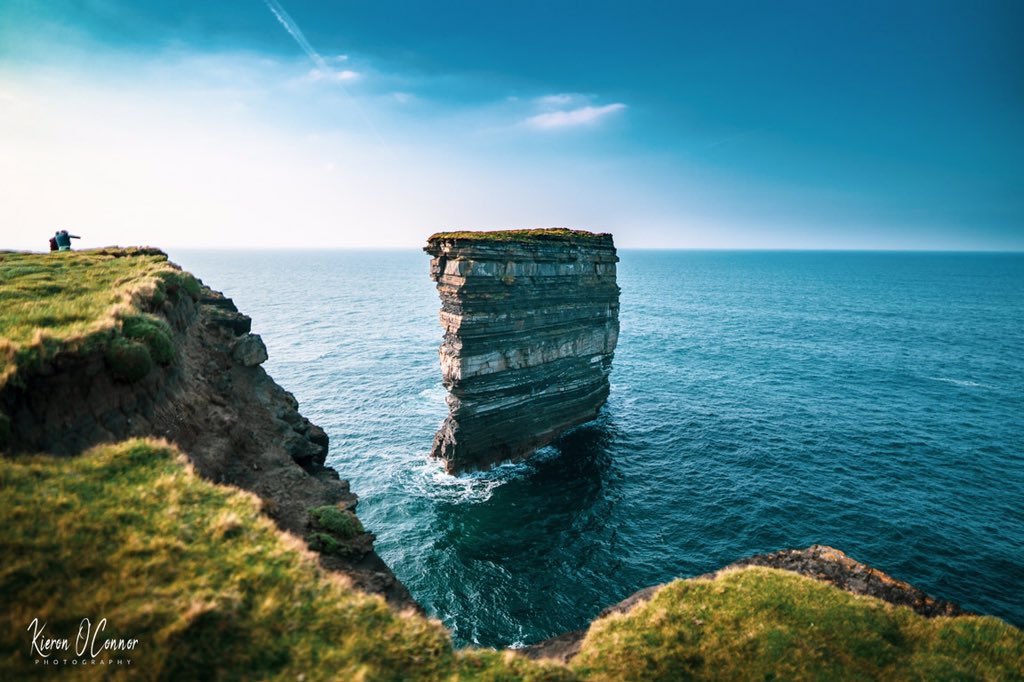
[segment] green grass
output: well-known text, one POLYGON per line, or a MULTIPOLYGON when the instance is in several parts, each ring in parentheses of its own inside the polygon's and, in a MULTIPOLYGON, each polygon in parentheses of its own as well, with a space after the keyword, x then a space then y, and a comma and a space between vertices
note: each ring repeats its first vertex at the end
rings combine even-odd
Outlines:
POLYGON ((603 241, 608 235, 564 228, 544 228, 540 229, 482 231, 456 231, 435 233, 428 238, 428 243, 453 240, 484 242, 534 242, 557 241, 603 241))
MULTIPOLYGON (((255 496, 199 479, 176 450, 159 442, 137 440, 97 448, 78 458, 32 457, 0 460, 1 593, 6 599, 0 614, 0 669, 10 676, 42 675, 29 654, 28 624, 36 617, 46 622, 48 635, 73 638, 82 618, 109 620, 104 637, 139 639, 131 673, 149 679, 295 679, 302 673, 306 680, 531 680, 536 681, 734 679, 1019 679, 1023 673, 1024 634, 997 619, 975 617, 924 619, 912 611, 844 593, 826 584, 774 569, 748 568, 711 580, 676 581, 628 614, 609 617, 593 625, 578 656, 570 665, 541 664, 500 652, 474 649, 455 651, 442 625, 412 613, 396 614, 380 598, 355 591, 344 578, 323 572, 299 541, 278 531, 263 514, 255 496)), ((352 532, 351 521, 326 511, 319 522, 334 532, 352 532)), ((66 669, 60 673, 74 677, 95 676, 95 669, 66 669)))
POLYGON ((586 680, 636 679, 674 681, 690 679, 759 680, 906 680, 1021 679, 1024 674, 1024 633, 993 617, 924 618, 904 607, 896 607, 872 598, 853 595, 794 573, 768 568, 753 567, 726 573, 715 580, 675 581, 657 592, 653 599, 624 615, 609 616, 592 626, 571 668, 586 680))
POLYGON ((166 255, 152 249, 100 249, 41 254, 0 251, 0 298, 4 303, 0 310, 0 388, 23 371, 28 371, 60 353, 86 353, 104 351, 125 324, 125 336, 143 342, 153 361, 164 365, 173 359, 169 330, 163 321, 146 313, 147 309, 179 295, 183 291, 194 298, 199 295, 199 285, 195 278, 168 262, 166 255))
POLYGON ((357 535, 364 532, 363 526, 355 514, 350 511, 334 506, 327 505, 314 508, 309 510, 315 527, 306 537, 307 542, 312 549, 324 553, 342 556, 353 555, 359 551, 358 546, 351 542, 357 535))
POLYGON ((310 510, 311 517, 325 530, 345 539, 354 537, 355 535, 364 531, 361 523, 351 511, 341 509, 335 506, 322 506, 310 510))
MULTIPOLYGON (((299 541, 278 531, 261 512, 255 496, 199 479, 176 450, 158 442, 136 440, 113 446, 102 446, 76 458, 36 457, 0 460, 0 522, 3 560, 0 564, 0 594, 4 594, 4 608, 0 610, 0 668, 6 680, 55 672, 35 667, 29 648, 28 625, 35 617, 47 622, 47 635, 74 638, 82 618, 109 620, 104 637, 139 639, 132 669, 120 669, 146 679, 295 679, 302 673, 306 680, 573 680, 575 676, 563 667, 537 664, 486 651, 456 653, 442 625, 417 615, 394 613, 381 598, 355 591, 344 578, 323 572, 299 541)), ((96 668, 67 668, 61 676, 95 678, 96 668)))
POLYGON ((122 316, 122 333, 124 337, 138 341, 144 344, 153 361, 163 365, 169 364, 174 359, 174 348, 172 342, 172 332, 166 321, 154 315, 148 314, 137 314, 122 316))
POLYGON ((105 359, 108 369, 115 378, 129 383, 133 383, 142 379, 148 374, 153 365, 152 358, 148 349, 144 343, 126 338, 115 338, 110 341, 105 353, 105 359))

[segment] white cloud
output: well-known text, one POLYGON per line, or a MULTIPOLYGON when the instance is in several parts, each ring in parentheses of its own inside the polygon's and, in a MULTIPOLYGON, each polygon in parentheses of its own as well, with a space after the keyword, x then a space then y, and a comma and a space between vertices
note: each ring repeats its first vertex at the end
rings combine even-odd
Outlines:
POLYGON ((110 244, 151 243, 167 247, 326 247, 418 246, 426 235, 443 227, 518 226, 567 224, 611 229, 617 206, 633 207, 605 167, 558 155, 522 156, 504 139, 466 144, 467 133, 478 120, 474 110, 454 122, 441 115, 429 135, 423 135, 419 115, 411 126, 389 91, 342 97, 330 88, 293 88, 293 63, 269 68, 257 58, 229 54, 170 60, 165 56, 125 60, 113 71, 98 75, 83 68, 27 66, 15 73, 0 68, 0 187, 17 187, 0 201, 0 247, 41 249, 57 224, 83 235, 81 248, 110 244), (363 118, 374 121, 392 151, 387 154, 363 118), (613 187, 593 198, 594 185, 613 187), (230 106, 241 97, 245 107, 230 106))
POLYGON ((400 104, 406 104, 414 100, 415 96, 409 93, 405 92, 393 92, 392 95, 393 99, 400 104))
POLYGON ((568 93, 559 93, 540 97, 536 99, 537 103, 545 107, 552 107, 565 106, 579 101, 584 98, 579 95, 568 93))
POLYGON ((308 75, 311 80, 316 81, 323 80, 329 82, 345 82, 355 80, 361 76, 358 72, 351 70, 323 70, 318 68, 314 68, 309 71, 308 75))
POLYGON ((545 130, 562 129, 582 126, 593 125, 610 115, 625 109, 626 105, 622 103, 615 103, 602 106, 585 106, 574 109, 546 112, 529 117, 523 121, 526 126, 537 129, 545 130))

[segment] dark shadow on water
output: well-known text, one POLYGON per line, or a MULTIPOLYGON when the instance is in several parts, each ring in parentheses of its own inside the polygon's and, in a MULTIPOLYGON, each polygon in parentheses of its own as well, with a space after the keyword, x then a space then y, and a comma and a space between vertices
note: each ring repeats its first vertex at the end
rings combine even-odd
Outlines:
POLYGON ((496 486, 490 498, 483 502, 450 502, 437 505, 435 521, 447 546, 466 561, 483 560, 500 564, 510 560, 523 561, 524 556, 534 555, 543 563, 544 556, 564 549, 565 544, 583 541, 583 534, 601 525, 609 516, 616 500, 612 453, 617 434, 613 421, 603 412, 597 420, 576 428, 536 454, 515 470, 508 480, 496 486))
POLYGON ((622 499, 622 477, 612 456, 623 440, 607 410, 594 421, 573 430, 522 464, 500 474, 490 497, 483 501, 444 502, 433 507, 431 535, 435 540, 431 555, 432 571, 457 578, 435 592, 430 605, 452 631, 457 642, 494 646, 533 641, 580 626, 603 606, 616 570, 608 560, 617 553, 618 535, 613 513, 622 499))
POLYGON ((567 482, 578 484, 595 495, 599 492, 612 465, 612 446, 618 435, 614 424, 608 415, 602 412, 598 419, 571 430, 550 446, 533 463, 534 471, 528 479, 535 486, 556 485, 567 482))

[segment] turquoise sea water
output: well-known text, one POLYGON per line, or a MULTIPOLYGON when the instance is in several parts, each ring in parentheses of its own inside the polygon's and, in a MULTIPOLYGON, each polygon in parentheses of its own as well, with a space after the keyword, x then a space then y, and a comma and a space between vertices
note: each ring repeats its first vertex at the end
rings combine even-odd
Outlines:
POLYGON ((527 643, 583 626, 601 609, 650 584, 703 573, 753 553, 824 543, 965 607, 1024 625, 1024 255, 772 252, 620 252, 621 328, 609 401, 598 420, 574 431, 527 462, 465 477, 449 477, 427 456, 434 431, 446 413, 437 359, 439 301, 428 275, 428 256, 418 251, 240 253, 181 251, 171 257, 235 299, 269 346, 268 372, 300 400, 301 411, 331 436, 330 461, 360 496, 359 516, 378 537, 377 550, 422 605, 448 625, 458 642, 497 646, 527 643))

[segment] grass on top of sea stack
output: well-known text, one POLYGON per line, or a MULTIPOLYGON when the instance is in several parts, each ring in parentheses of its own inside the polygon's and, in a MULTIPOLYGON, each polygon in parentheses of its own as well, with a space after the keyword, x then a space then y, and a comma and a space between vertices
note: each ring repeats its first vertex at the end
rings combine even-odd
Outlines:
POLYGON ((533 229, 482 231, 456 231, 435 233, 428 238, 428 243, 457 240, 476 242, 527 242, 570 241, 597 242, 605 240, 610 236, 606 233, 597 233, 581 230, 575 230, 567 228, 539 228, 533 229))
POLYGON ((5 303, 0 309, 0 388, 19 372, 62 352, 87 352, 104 349, 115 336, 120 321, 141 312, 152 303, 161 303, 164 296, 175 295, 181 289, 194 296, 198 295, 199 285, 193 277, 174 266, 160 250, 148 248, 108 249, 43 253, 0 252, 0 297, 5 303))
POLYGON ((914 680, 967 679, 1003 680, 1024 678, 1024 633, 996 618, 972 616, 926 618, 905 607, 897 607, 875 598, 855 595, 795 573, 772 568, 751 567, 725 572, 715 579, 676 580, 658 591, 649 602, 642 603, 626 614, 612 615, 593 624, 570 667, 585 679, 603 681, 637 679, 666 682, 687 679, 767 680, 914 680))

